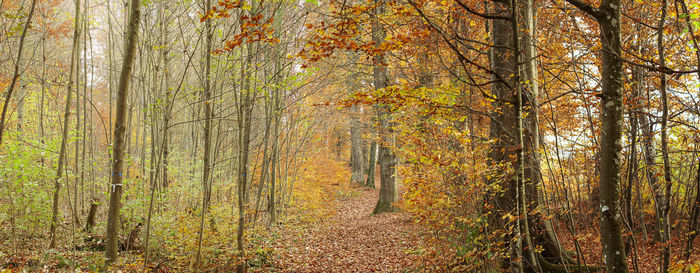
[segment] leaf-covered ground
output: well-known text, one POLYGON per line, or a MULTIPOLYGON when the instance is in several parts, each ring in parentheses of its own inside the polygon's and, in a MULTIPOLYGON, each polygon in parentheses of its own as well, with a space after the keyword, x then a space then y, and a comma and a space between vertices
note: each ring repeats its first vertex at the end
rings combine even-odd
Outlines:
MULTIPOLYGON (((651 233, 647 239, 643 238, 641 234, 635 234, 635 241, 637 245, 635 254, 631 245, 628 250, 627 257, 629 272, 658 272, 660 263, 660 254, 662 251, 662 245, 653 241, 651 233), (634 257, 636 253, 636 264, 634 257)), ((672 234, 671 249, 671 267, 670 272, 674 273, 687 272, 700 272, 700 252, 694 250, 689 260, 683 260, 681 256, 688 238, 684 236, 685 230, 675 230, 672 234)), ((587 228, 580 228, 577 234, 579 244, 586 264, 599 266, 603 266, 603 260, 601 256, 601 249, 599 232, 596 225, 592 225, 587 228)), ((573 251, 576 249, 572 235, 567 231, 562 230, 558 232, 563 245, 568 249, 573 251)), ((694 241, 694 246, 700 246, 700 236, 694 241)))
POLYGON ((361 190, 359 196, 347 198, 343 198, 334 204, 336 213, 328 219, 307 227, 298 233, 285 235, 273 246, 279 255, 273 262, 275 269, 283 272, 410 272, 420 257, 415 254, 419 246, 418 230, 404 213, 389 213, 371 216, 378 194, 378 190, 361 190))

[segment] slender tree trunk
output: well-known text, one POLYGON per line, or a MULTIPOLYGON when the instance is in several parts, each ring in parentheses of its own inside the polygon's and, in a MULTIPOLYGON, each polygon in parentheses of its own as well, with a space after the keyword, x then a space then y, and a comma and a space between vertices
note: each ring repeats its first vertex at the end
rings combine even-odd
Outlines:
POLYGON ((119 213, 121 205, 121 201, 124 164, 124 156, 126 125, 127 105, 129 86, 137 41, 138 39, 141 1, 137 0, 131 0, 129 18, 127 29, 125 52, 117 92, 117 101, 114 134, 114 141, 112 163, 110 195, 106 236, 105 265, 108 266, 116 261, 118 257, 119 235, 119 213))
POLYGON ((542 271, 535 256, 535 249, 530 232, 530 226, 528 212, 529 208, 528 192, 532 195, 531 200, 536 200, 536 194, 532 194, 531 187, 531 182, 527 176, 526 168, 531 171, 531 166, 539 163, 528 163, 525 152, 532 149, 529 145, 534 145, 533 136, 529 132, 525 132, 523 112, 526 102, 530 108, 535 107, 529 101, 537 92, 530 86, 521 86, 522 79, 532 82, 535 78, 531 61, 535 58, 534 54, 521 54, 521 32, 523 33, 522 38, 530 40, 523 50, 530 52, 534 51, 532 43, 533 37, 529 31, 531 17, 533 17, 532 4, 530 0, 521 5, 518 0, 510 0, 511 12, 510 18, 512 33, 513 64, 514 70, 514 86, 516 98, 517 141, 518 145, 516 170, 517 180, 517 209, 521 235, 517 240, 519 240, 519 251, 527 263, 527 267, 523 267, 525 263, 520 264, 523 270, 534 272, 542 271), (520 13, 524 15, 527 28, 521 29, 519 17, 520 13), (521 67, 520 63, 527 63, 527 65, 521 67), (526 145, 526 136, 528 144, 526 145))
POLYGON ((238 167, 238 192, 238 207, 239 207, 237 240, 238 260, 237 272, 242 273, 246 271, 246 263, 244 247, 245 213, 247 175, 250 140, 250 135, 252 112, 252 107, 251 90, 246 90, 247 94, 243 94, 243 100, 240 108, 242 118, 239 124, 239 137, 241 150, 240 151, 238 167))
POLYGON ((259 179, 259 183, 255 200, 255 210, 254 215, 253 222, 257 221, 260 206, 262 197, 263 190, 265 186, 269 172, 270 167, 269 167, 271 159, 270 161, 268 154, 269 150, 269 142, 271 125, 272 113, 271 107, 269 102, 267 100, 265 110, 265 132, 262 140, 263 144, 262 146, 263 148, 261 170, 261 174, 259 179))
MULTIPOLYGON (((279 167, 279 140, 280 112, 282 109, 280 103, 280 97, 282 92, 277 87, 274 93, 273 114, 274 128, 272 136, 273 136, 272 155, 270 181, 270 225, 272 226, 276 225, 277 221, 276 193, 277 189, 277 175, 276 167, 279 167)), ((277 59, 277 67, 279 67, 279 59, 277 59)), ((280 80, 275 80, 278 85, 280 80)), ((276 78, 280 78, 276 76, 276 78)))
POLYGON ((244 235, 245 231, 247 195, 249 153, 251 138, 251 129, 252 115, 255 97, 254 90, 251 86, 250 81, 253 75, 252 71, 253 49, 254 43, 249 43, 246 48, 247 52, 244 63, 241 66, 241 76, 243 83, 239 92, 238 117, 238 131, 239 151, 237 171, 238 187, 238 217, 237 240, 238 262, 236 272, 243 273, 247 271, 247 261, 244 247, 245 239, 244 235))
MULTIPOLYGON (((42 37, 42 63, 41 95, 39 107, 40 112, 39 119, 40 141, 43 145, 44 141, 45 132, 44 125, 44 109, 46 93, 46 84, 47 86, 46 73, 47 60, 46 49, 46 33, 42 37)), ((42 163, 44 163, 44 159, 42 157, 42 163)), ((45 15, 42 19, 46 20, 45 15)))
POLYGON ((375 187, 375 169, 377 161, 377 146, 378 146, 376 141, 372 141, 370 145, 369 151, 369 155, 367 171, 367 177, 365 185, 366 187, 374 189, 375 187))
POLYGON ((695 182, 695 196, 689 215, 689 220, 687 236, 686 243, 683 254, 683 258, 687 261, 690 257, 693 251, 694 247, 694 242, 697 236, 700 231, 698 228, 698 220, 700 213, 700 159, 697 165, 697 170, 695 182))
POLYGON ((654 167, 656 165, 655 160, 656 153, 653 144, 654 135, 653 128, 653 120, 651 114, 651 98, 647 89, 646 100, 646 108, 644 113, 638 117, 642 133, 642 141, 644 156, 645 166, 644 168, 646 177, 652 191, 652 198, 654 202, 655 210, 654 232, 653 240, 657 241, 661 240, 660 228, 661 204, 661 198, 658 181, 654 167))
POLYGON ((364 167, 365 167, 363 151, 362 129, 362 125, 359 119, 360 112, 359 110, 359 106, 355 105, 350 108, 351 122, 351 160, 352 174, 351 178, 352 182, 359 185, 363 185, 365 172, 364 167))
MULTIPOLYGON (((632 193, 637 180, 638 159, 637 156, 637 139, 639 128, 638 116, 637 112, 639 111, 638 103, 641 92, 641 87, 643 79, 641 68, 634 68, 632 72, 633 74, 633 85, 630 97, 630 108, 628 111, 628 116, 630 123, 630 154, 627 173, 627 185, 625 191, 625 213, 629 227, 634 227, 634 216, 632 207, 633 201, 632 193)), ((638 192, 642 189, 639 187, 638 192)), ((642 225, 644 225, 642 220, 642 225)))
MULTIPOLYGON (((359 105, 354 105, 350 107, 350 117, 351 149, 351 166, 352 170, 351 177, 351 182, 362 186, 365 181, 364 177, 365 173, 365 157, 363 149, 364 145, 362 133, 362 124, 360 121, 361 114, 359 105)), ((355 72, 349 69, 351 74, 347 76, 347 83, 350 90, 348 96, 353 96, 353 93, 356 88, 356 80, 355 72)), ((357 59, 357 54, 351 52, 350 62, 354 64, 357 59)))
MULTIPOLYGON (((81 87, 80 74, 81 76, 81 56, 80 49, 78 49, 76 62, 75 77, 75 91, 76 95, 75 116, 75 127, 74 156, 73 173, 78 173, 79 160, 80 154, 80 139, 76 138, 79 136, 80 128, 81 105, 79 96, 81 87)), ((73 195, 72 216, 76 226, 80 226, 80 220, 78 216, 78 208, 77 204, 78 190, 79 177, 75 177, 73 184, 73 195)), ((82 17, 82 21, 86 19, 85 14, 87 10, 87 0, 85 0, 82 17)), ((81 29, 84 25, 81 20, 80 27, 81 29)), ((84 44, 82 48, 85 48, 84 44)))
POLYGON ((534 0, 527 0, 519 6, 524 23, 520 33, 524 33, 520 38, 522 50, 523 76, 521 82, 525 83, 522 88, 526 93, 522 96, 523 102, 523 111, 525 111, 523 134, 524 163, 525 195, 527 202, 528 231, 530 239, 526 242, 532 242, 533 246, 527 247, 528 251, 537 245, 541 245, 542 251, 536 254, 530 252, 531 256, 540 256, 544 258, 542 262, 536 257, 531 262, 532 266, 530 270, 539 271, 550 269, 559 264, 565 266, 569 259, 554 233, 554 228, 549 218, 542 214, 540 208, 544 203, 542 188, 539 154, 540 148, 539 115, 539 82, 536 44, 537 14, 534 0))
MULTIPOLYGON (((660 272, 665 273, 669 271, 670 253, 670 221, 669 217, 671 193, 672 182, 670 166, 670 162, 668 148, 668 100, 666 78, 665 73, 660 73, 660 91, 662 103, 661 138, 661 149, 663 161, 664 179, 664 191, 662 200, 660 229, 661 233, 661 242, 663 246, 660 261, 660 272)), ((661 5, 661 18, 657 27, 657 46, 659 62, 662 67, 666 66, 663 38, 663 32, 665 24, 667 7, 667 0, 662 0, 661 5)))
POLYGON ((163 136, 163 147, 161 147, 163 155, 162 164, 162 185, 164 189, 167 188, 169 183, 168 179, 168 170, 170 147, 170 132, 169 130, 171 115, 169 110, 172 103, 171 93, 170 86, 169 47, 170 45, 168 32, 168 20, 170 11, 168 7, 164 7, 162 11, 160 24, 163 37, 161 47, 161 51, 163 62, 162 74, 163 88, 165 91, 165 108, 163 120, 163 128, 162 132, 163 136))
POLYGON ((70 106, 72 101, 73 85, 74 84, 73 77, 74 72, 78 65, 77 60, 79 47, 80 25, 80 0, 75 0, 75 18, 73 44, 71 59, 71 65, 69 71, 69 82, 67 88, 66 100, 64 110, 62 132, 62 139, 59 153, 57 171, 56 175, 52 209, 52 219, 50 227, 50 241, 49 248, 53 249, 56 247, 57 235, 56 231, 59 217, 59 204, 61 181, 66 158, 66 154, 68 137, 68 131, 70 112, 70 106))
MULTIPOLYGON (((211 83, 211 52, 212 42, 211 20, 205 20, 205 42, 204 53, 205 57, 204 66, 204 86, 202 92, 202 101, 204 109, 205 120, 204 133, 204 147, 203 163, 202 184, 203 192, 202 207, 200 219, 199 236, 196 258, 194 268, 197 272, 201 255, 201 245, 203 233, 205 215, 210 204, 211 194, 211 189, 209 185, 210 170, 211 164, 211 138, 212 116, 211 83)), ((204 8, 207 13, 211 8, 211 0, 206 0, 204 8)))

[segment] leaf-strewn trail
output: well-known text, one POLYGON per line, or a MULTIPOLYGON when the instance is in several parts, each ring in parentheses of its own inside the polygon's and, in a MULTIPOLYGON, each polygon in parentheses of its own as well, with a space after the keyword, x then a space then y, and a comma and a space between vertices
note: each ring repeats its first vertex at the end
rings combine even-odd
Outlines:
POLYGON ((388 213, 372 216, 371 214, 377 199, 378 190, 361 190, 360 196, 340 199, 336 204, 336 213, 324 222, 307 228, 300 234, 290 235, 280 240, 277 248, 281 258, 275 260, 275 267, 282 272, 408 272, 419 257, 412 252, 417 249, 419 243, 416 228, 404 213, 388 213))

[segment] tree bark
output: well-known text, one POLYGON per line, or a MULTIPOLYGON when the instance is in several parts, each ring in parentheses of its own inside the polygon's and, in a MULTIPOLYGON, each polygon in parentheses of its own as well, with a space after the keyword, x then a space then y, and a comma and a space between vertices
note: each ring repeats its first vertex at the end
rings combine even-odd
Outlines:
POLYGON ((362 128, 362 124, 359 120, 360 111, 359 110, 359 106, 353 105, 350 109, 351 121, 350 119, 351 127, 351 158, 352 174, 351 178, 352 182, 359 185, 363 185, 365 172, 364 156, 363 151, 362 128))
MULTIPOLYGON (((391 121, 390 106, 383 104, 377 106, 378 111, 379 131, 380 140, 379 147, 380 181, 380 189, 378 201, 372 213, 377 214, 388 212, 392 212, 396 209, 393 204, 397 201, 396 182, 396 157, 390 146, 394 144, 393 127, 393 122, 391 121)), ((378 53, 373 57, 374 65, 373 70, 375 90, 380 90, 389 86, 389 78, 388 69, 384 59, 385 53, 378 53)), ((374 0, 375 8, 372 17, 372 38, 375 45, 378 46, 384 42, 386 35, 384 28, 378 17, 384 13, 385 7, 385 0, 374 0)))
MULTIPOLYGON (((669 115, 666 77, 666 73, 660 73, 660 85, 659 87, 661 96, 662 106, 661 135, 661 149, 663 162, 664 182, 664 192, 662 197, 660 229, 661 236, 662 250, 660 261, 660 272, 665 273, 669 271, 670 253, 670 221, 669 217, 671 193, 672 182, 670 166, 670 162, 668 148, 668 121, 669 115)), ((666 66, 664 47, 663 40, 664 39, 663 32, 665 24, 667 9, 667 0, 662 0, 661 5, 661 17, 657 27, 657 47, 659 62, 662 68, 666 66)))
POLYGON ((374 189, 375 187, 375 170, 377 159, 377 143, 373 140, 370 145, 367 172, 367 178, 365 184, 366 187, 374 189))
POLYGON ((80 0, 75 0, 75 18, 73 44, 71 59, 71 65, 69 71, 69 82, 67 88, 66 100, 64 108, 62 131, 62 139, 59 153, 52 208, 52 219, 50 227, 50 239, 49 248, 53 249, 56 247, 57 235, 56 231, 59 217, 59 205, 61 181, 66 158, 66 154, 68 137, 68 131, 70 112, 70 106, 72 101, 73 85, 74 84, 73 77, 74 72, 78 65, 77 62, 79 48, 80 24, 80 0))
MULTIPOLYGON (((204 30, 205 38, 204 54, 205 58, 204 65, 204 84, 202 92, 202 100, 204 111, 204 142, 202 184, 203 193, 200 220, 199 235, 197 251, 194 267, 195 271, 200 270, 198 268, 201 255, 201 244, 203 235, 204 219, 210 205, 211 193, 210 177, 211 159, 211 137, 212 117, 211 82, 211 59, 212 37, 211 20, 205 20, 205 26, 204 30)), ((206 0, 204 4, 204 12, 208 12, 211 8, 211 0, 206 0)))
POLYGON ((601 29, 601 41, 603 45, 602 53, 602 112, 600 172, 600 196, 601 222, 600 226, 602 250, 607 272, 614 273, 624 273, 628 271, 624 246, 622 239, 619 194, 621 154, 621 137, 623 105, 622 99, 623 83, 623 76, 622 53, 620 41, 620 0, 603 0, 600 10, 605 14, 598 19, 601 29))
POLYGON ((124 164, 126 124, 127 113, 126 108, 130 81, 139 30, 140 12, 141 1, 137 0, 131 0, 128 25, 127 27, 125 52, 117 91, 117 97, 112 164, 110 195, 106 236, 105 261, 105 265, 108 266, 117 261, 119 244, 118 242, 120 221, 119 216, 121 201, 124 164))
POLYGON ((250 81, 252 77, 253 43, 249 43, 246 48, 247 52, 244 63, 241 66, 241 78, 243 82, 238 95, 239 100, 237 109, 238 125, 238 138, 239 150, 237 171, 238 187, 238 216, 237 239, 238 262, 236 272, 243 273, 247 271, 247 261, 244 247, 245 239, 245 231, 247 194, 249 154, 251 138, 251 127, 254 102, 255 101, 254 90, 251 86, 250 81))
MULTIPOLYGON (((495 228, 497 232, 506 232, 503 241, 502 257, 510 256, 510 259, 501 259, 501 268, 514 272, 520 272, 522 268, 520 241, 520 227, 518 213, 518 201, 520 166, 520 160, 522 148, 519 144, 520 138, 518 111, 518 96, 519 90, 514 89, 516 79, 512 76, 518 74, 515 57, 513 53, 514 37, 514 28, 509 20, 492 20, 491 35, 493 47, 491 49, 491 68, 493 72, 491 90, 496 99, 492 101, 491 120, 489 126, 489 138, 495 140, 488 154, 488 161, 495 166, 512 166, 518 173, 505 169, 494 170, 499 175, 494 175, 488 182, 492 187, 493 191, 490 202, 494 212, 493 217, 489 217, 489 226, 495 228), (508 215, 515 217, 504 217, 508 215)), ((502 16, 511 17, 511 3, 492 1, 493 13, 502 16)))
POLYGON ((601 105, 600 170, 599 180, 600 206, 601 211, 600 226, 602 254, 607 272, 612 273, 624 273, 628 272, 624 246, 622 237, 619 193, 620 195, 620 166, 622 158, 621 134, 623 118, 623 104, 622 99, 624 71, 623 67, 620 28, 621 0, 603 0, 599 7, 595 8, 579 0, 566 0, 595 18, 600 26, 601 57, 602 97, 601 105))

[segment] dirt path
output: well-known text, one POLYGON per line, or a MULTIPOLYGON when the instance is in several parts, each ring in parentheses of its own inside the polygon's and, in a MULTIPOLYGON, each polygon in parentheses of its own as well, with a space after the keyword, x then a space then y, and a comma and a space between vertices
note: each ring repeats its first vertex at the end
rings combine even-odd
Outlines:
POLYGON ((360 196, 338 201, 335 215, 317 226, 309 227, 297 238, 283 238, 277 251, 281 252, 275 267, 282 272, 409 272, 417 258, 412 251, 417 249, 418 244, 416 228, 405 214, 399 213, 382 214, 375 216, 371 215, 378 196, 378 190, 360 190, 360 196))

